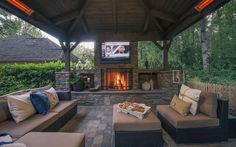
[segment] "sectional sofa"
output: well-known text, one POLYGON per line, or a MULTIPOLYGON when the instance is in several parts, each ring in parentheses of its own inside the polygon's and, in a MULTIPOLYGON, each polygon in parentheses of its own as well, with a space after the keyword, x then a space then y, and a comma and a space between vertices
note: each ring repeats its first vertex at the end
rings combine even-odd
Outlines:
POLYGON ((32 91, 45 90, 50 88, 52 86, 48 86, 40 88, 18 91, 7 95, 1 96, 0 97, 0 132, 10 133, 14 141, 18 139, 26 134, 30 132, 53 132, 58 130, 69 120, 77 113, 77 100, 72 100, 70 94, 70 92, 62 91, 58 91, 57 93, 60 101, 58 105, 49 112, 48 114, 44 115, 36 114, 25 120, 17 124, 11 117, 7 104, 7 99, 6 99, 8 95, 12 95, 23 94, 27 92, 32 91))
POLYGON ((193 115, 183 116, 178 113, 169 107, 169 105, 161 105, 157 106, 157 115, 160 120, 161 120, 162 128, 174 139, 177 144, 188 143, 195 143, 216 142, 227 141, 228 139, 228 101, 226 100, 218 99, 216 95, 211 93, 202 92, 199 99, 203 98, 203 97, 207 99, 213 96, 217 101, 217 108, 216 112, 218 116, 214 118, 202 113, 199 113, 194 116, 193 115))

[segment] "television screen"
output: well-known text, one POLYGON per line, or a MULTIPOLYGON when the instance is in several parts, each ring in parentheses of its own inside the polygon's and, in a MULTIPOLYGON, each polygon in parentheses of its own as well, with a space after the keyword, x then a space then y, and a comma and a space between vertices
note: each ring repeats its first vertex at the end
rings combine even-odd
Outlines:
POLYGON ((102 43, 102 49, 101 53, 102 61, 114 61, 127 62, 130 58, 130 43, 128 42, 106 42, 102 43))

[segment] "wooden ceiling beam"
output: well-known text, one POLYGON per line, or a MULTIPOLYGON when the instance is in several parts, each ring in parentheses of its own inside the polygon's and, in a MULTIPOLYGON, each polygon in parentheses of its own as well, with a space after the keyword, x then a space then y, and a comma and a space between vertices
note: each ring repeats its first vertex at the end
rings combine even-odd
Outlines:
POLYGON ((150 20, 150 15, 146 15, 145 21, 144 24, 143 32, 147 32, 149 26, 150 20))
POLYGON ((163 35, 160 33, 156 31, 155 32, 151 31, 152 32, 146 32, 145 34, 141 32, 116 32, 118 33, 110 32, 106 32, 94 33, 90 32, 88 33, 74 34, 72 37, 71 35, 71 40, 72 42, 79 41, 81 42, 86 41, 84 42, 91 41, 126 41, 130 40, 139 41, 144 41, 157 40, 161 40, 163 39, 163 35))
POLYGON ((194 6, 198 3, 199 3, 200 0, 195 1, 190 7, 188 7, 181 17, 175 22, 177 23, 172 24, 167 30, 166 32, 167 36, 165 37, 169 38, 170 37, 169 33, 170 35, 172 31, 173 33, 177 28, 178 30, 178 27, 181 23, 182 22, 185 20, 187 20, 189 18, 194 17, 197 13, 197 11, 193 11, 194 6))
POLYGON ((78 40, 70 49, 70 51, 72 51, 77 47, 80 42, 78 40))
POLYGON ((153 16, 167 21, 172 22, 176 22, 178 19, 174 16, 170 14, 160 11, 152 9, 151 11, 150 9, 150 12, 153 16))
POLYGON ((88 33, 89 31, 89 30, 84 17, 81 18, 81 23, 85 32, 88 33))
POLYGON ((143 0, 138 0, 140 4, 144 9, 148 16, 149 14, 151 19, 152 20, 157 28, 162 32, 164 32, 164 28, 163 27, 158 20, 154 17, 150 11, 150 8, 149 10, 148 5, 147 7, 143 0))
POLYGON ((30 16, 27 15, 18 9, 15 8, 15 7, 4 1, 1 1, 0 3, 0 7, 6 10, 20 18, 32 24, 40 29, 41 29, 47 32, 47 33, 54 34, 57 38, 61 39, 65 39, 66 34, 65 31, 57 27, 46 17, 40 13, 30 5, 30 7, 34 9, 34 13, 30 16), (32 18, 36 16, 39 19, 32 18))
POLYGON ((163 50, 164 46, 163 48, 163 45, 162 45, 156 41, 155 40, 151 41, 161 50, 163 50))
POLYGON ((117 9, 116 11, 117 7, 116 0, 112 0, 112 5, 113 17, 114 31, 115 32, 117 32, 117 9))
POLYGON ((90 0, 86 0, 84 4, 79 13, 79 14, 69 28, 69 31, 68 32, 70 36, 74 31, 77 25, 80 21, 80 20, 87 9, 87 8, 89 4, 90 0))
POLYGON ((70 21, 75 18, 79 15, 79 12, 76 10, 74 11, 60 15, 60 16, 53 18, 52 17, 53 22, 57 25, 61 24, 65 22, 70 21))

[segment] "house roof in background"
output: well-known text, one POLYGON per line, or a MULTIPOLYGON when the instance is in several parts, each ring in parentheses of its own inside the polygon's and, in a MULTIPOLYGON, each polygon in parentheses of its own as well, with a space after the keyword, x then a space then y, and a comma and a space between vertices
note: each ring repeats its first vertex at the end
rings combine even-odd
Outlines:
MULTIPOLYGON (((29 35, 21 35, 17 36, 0 39, 0 62, 38 62, 51 61, 62 60, 63 58, 63 52, 60 46, 56 44, 47 38, 36 38, 29 35)), ((71 57, 73 61, 77 61, 76 57, 72 55, 71 57)))

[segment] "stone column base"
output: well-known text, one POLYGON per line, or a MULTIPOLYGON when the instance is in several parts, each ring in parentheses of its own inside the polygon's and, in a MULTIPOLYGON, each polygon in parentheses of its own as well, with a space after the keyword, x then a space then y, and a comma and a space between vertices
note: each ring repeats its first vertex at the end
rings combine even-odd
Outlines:
POLYGON ((61 91, 71 91, 69 80, 71 73, 69 72, 63 71, 61 72, 56 72, 55 75, 56 85, 55 83, 56 90, 61 91))

